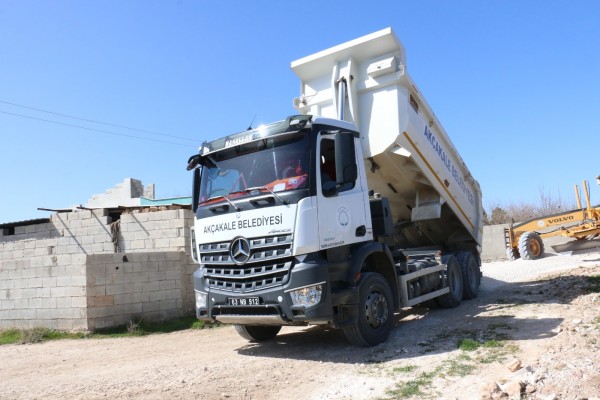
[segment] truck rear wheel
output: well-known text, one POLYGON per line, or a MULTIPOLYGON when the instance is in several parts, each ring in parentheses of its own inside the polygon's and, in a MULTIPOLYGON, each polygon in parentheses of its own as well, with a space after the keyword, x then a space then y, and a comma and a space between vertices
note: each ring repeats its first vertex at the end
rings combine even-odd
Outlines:
POLYGON ((358 285, 358 305, 357 320, 350 326, 343 328, 344 333, 348 340, 352 343, 359 346, 368 347, 376 345, 385 341, 389 335, 393 327, 394 310, 392 293, 389 284, 380 274, 374 273, 363 273, 358 285))
POLYGON ((463 292, 462 299, 466 300, 476 298, 478 294, 481 281, 481 272, 480 267, 475 257, 470 252, 461 252, 456 255, 461 268, 463 285, 463 292))
POLYGON ((281 326, 275 325, 258 326, 250 325, 240 325, 236 324, 235 328, 239 335, 245 339, 255 342, 265 341, 274 338, 278 334, 281 329, 281 326))
POLYGON ((519 252, 524 260, 534 260, 539 258, 543 255, 544 251, 544 245, 542 240, 540 236, 535 232, 524 232, 519 238, 519 252))
POLYGON ((442 308, 453 308, 458 306, 461 302, 463 295, 463 281, 461 268, 456 256, 444 256, 441 261, 448 266, 445 272, 445 275, 450 292, 438 298, 438 302, 442 308))

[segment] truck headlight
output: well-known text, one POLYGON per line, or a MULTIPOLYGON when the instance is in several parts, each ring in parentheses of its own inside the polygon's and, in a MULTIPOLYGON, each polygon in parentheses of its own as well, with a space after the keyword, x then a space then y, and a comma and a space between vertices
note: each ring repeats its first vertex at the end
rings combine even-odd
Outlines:
POLYGON ((207 294, 202 292, 196 291, 195 292, 195 297, 196 309, 205 308, 207 308, 207 294))
POLYGON ((310 286, 290 291, 290 295, 294 306, 301 306, 306 308, 314 306, 321 301, 323 289, 323 285, 319 284, 319 285, 310 286))

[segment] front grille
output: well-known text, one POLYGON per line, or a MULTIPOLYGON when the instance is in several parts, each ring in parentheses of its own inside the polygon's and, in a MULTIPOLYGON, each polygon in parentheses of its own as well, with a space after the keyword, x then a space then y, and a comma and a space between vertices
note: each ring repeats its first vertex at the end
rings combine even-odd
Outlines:
POLYGON ((250 292, 285 284, 289 278, 289 273, 292 266, 291 250, 292 246, 292 234, 247 239, 250 245, 250 256, 247 262, 241 265, 236 265, 230 255, 230 242, 211 243, 200 245, 200 258, 205 270, 204 275, 211 289, 241 293, 250 292))

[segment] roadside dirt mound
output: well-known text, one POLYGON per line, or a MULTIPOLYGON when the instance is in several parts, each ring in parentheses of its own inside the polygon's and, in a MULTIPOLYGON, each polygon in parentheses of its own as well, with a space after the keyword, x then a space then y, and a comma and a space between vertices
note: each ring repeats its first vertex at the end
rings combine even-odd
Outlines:
POLYGON ((80 399, 131 398, 158 399, 374 399, 397 398, 468 399, 491 398, 570 399, 594 398, 600 391, 600 256, 596 253, 575 256, 550 256, 538 261, 524 261, 484 264, 484 278, 480 296, 454 309, 429 309, 421 307, 403 311, 398 317, 396 327, 387 342, 372 348, 359 348, 349 345, 341 332, 317 327, 285 328, 275 340, 258 344, 245 341, 229 326, 201 331, 187 331, 138 338, 67 340, 30 345, 0 346, 0 399, 40 399, 57 398, 80 399))

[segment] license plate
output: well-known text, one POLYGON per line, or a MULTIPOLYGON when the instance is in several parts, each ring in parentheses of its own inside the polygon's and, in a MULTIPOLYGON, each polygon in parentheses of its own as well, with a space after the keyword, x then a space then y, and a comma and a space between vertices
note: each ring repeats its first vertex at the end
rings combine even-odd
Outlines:
POLYGON ((260 301, 259 297, 244 297, 236 298, 238 297, 233 298, 231 297, 226 300, 228 300, 228 304, 234 306, 253 306, 260 305, 260 301))

